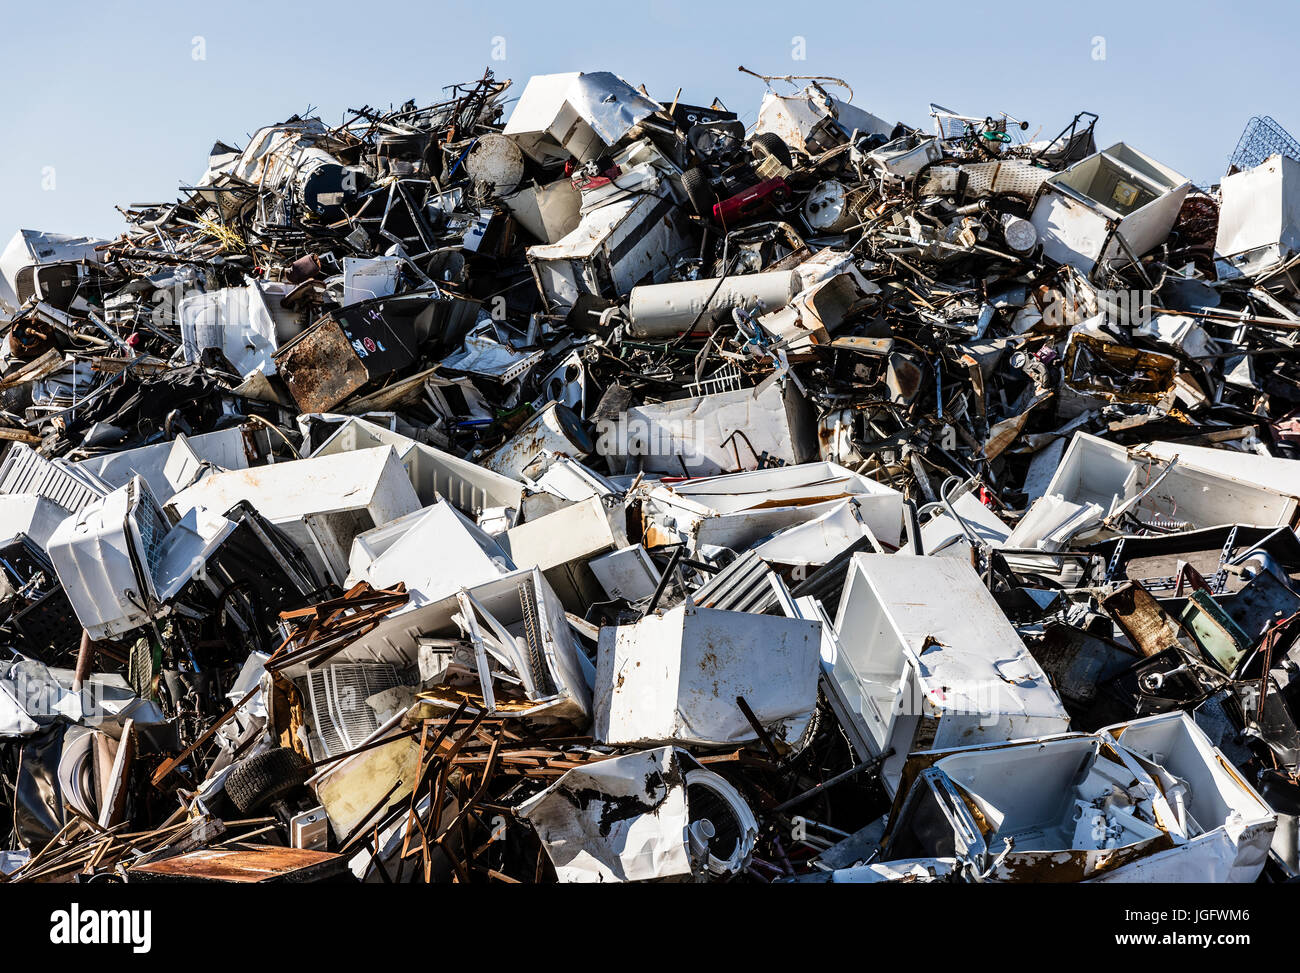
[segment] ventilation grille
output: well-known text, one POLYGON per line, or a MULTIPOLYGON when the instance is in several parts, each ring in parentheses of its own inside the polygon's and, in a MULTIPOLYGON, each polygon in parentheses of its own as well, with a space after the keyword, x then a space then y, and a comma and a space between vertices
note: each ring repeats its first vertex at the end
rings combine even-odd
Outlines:
POLYGON ((776 607, 778 603, 771 579, 773 573, 768 565, 752 550, 740 556, 693 593, 692 600, 696 605, 722 610, 751 612, 757 614, 764 614, 776 607))
POLYGON ((145 563, 151 576, 155 576, 164 541, 170 529, 170 525, 157 503, 146 488, 133 496, 132 519, 138 531, 143 547, 145 563))
POLYGON ((518 586, 525 637, 527 643, 528 659, 533 686, 542 695, 549 696, 557 692, 545 659, 545 652, 542 640, 535 589, 531 580, 518 586))
POLYGON ((368 697, 404 684, 397 666, 381 663, 340 663, 307 674, 307 695, 311 702, 314 727, 317 739, 324 749, 324 756, 333 756, 355 748, 378 729, 379 723, 375 711, 365 702, 368 697))
POLYGON ((1051 172, 1023 161, 1010 159, 1006 160, 968 164, 960 167, 968 176, 966 191, 968 197, 982 196, 990 194, 1011 193, 1032 199, 1051 172))
POLYGON ((84 482, 62 465, 62 461, 51 462, 25 444, 15 442, 10 448, 0 469, 0 494, 34 494, 48 499, 72 513, 78 513, 92 502, 102 497, 103 493, 84 482))

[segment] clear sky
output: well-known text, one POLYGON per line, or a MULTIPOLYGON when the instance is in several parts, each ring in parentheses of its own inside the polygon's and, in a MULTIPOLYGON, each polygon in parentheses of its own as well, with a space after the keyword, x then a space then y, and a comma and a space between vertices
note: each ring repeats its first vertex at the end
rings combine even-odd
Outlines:
POLYGON ((337 122, 347 107, 438 101, 442 85, 477 78, 487 66, 517 86, 536 73, 610 70, 667 101, 683 86, 683 101, 706 104, 715 96, 752 123, 764 83, 736 71, 740 64, 765 74, 823 74, 844 77, 855 89, 854 103, 882 117, 928 127, 929 101, 972 116, 1008 112, 1050 137, 1081 108, 1099 113, 1098 145, 1124 140, 1204 186, 1218 180, 1249 116, 1270 115, 1300 138, 1300 85, 1297 81, 1300 5, 1294 2, 1152 3, 1145 0, 979 4, 948 0, 840 2, 836 0, 620 0, 616 3, 315 0, 300 4, 235 0, 120 3, 67 0, 57 3, 6 3, 0 35, 0 79, 5 137, 0 155, 0 247, 18 227, 114 236, 123 224, 113 205, 170 200, 202 174, 213 141, 242 145, 257 127, 315 108, 327 122, 337 122))

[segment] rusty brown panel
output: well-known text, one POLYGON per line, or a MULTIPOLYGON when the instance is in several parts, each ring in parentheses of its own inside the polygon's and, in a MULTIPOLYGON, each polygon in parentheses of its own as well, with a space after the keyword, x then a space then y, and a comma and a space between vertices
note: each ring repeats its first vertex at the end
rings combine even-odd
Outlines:
POLYGON ((1179 647, 1178 626, 1148 591, 1136 582, 1127 582, 1101 601, 1101 605, 1144 656, 1150 657, 1170 648, 1179 647))
POLYGON ((274 880, 339 861, 342 857, 336 854, 302 849, 269 846, 258 850, 199 850, 161 861, 138 866, 132 872, 163 878, 217 881, 241 883, 256 883, 274 880))
POLYGON ((296 404, 302 412, 321 412, 329 410, 361 388, 369 380, 369 375, 338 323, 327 317, 314 325, 274 355, 277 367, 296 404))

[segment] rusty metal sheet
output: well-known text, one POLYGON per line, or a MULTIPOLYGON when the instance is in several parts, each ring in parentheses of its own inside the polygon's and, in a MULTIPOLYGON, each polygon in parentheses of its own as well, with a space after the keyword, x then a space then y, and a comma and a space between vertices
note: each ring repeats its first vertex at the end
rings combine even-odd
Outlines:
POLYGON ((343 873, 347 859, 337 854, 301 849, 268 846, 256 849, 204 849, 130 869, 131 880, 182 882, 214 882, 248 884, 275 882, 310 882, 322 880, 343 873))
POLYGON ((338 322, 328 318, 314 325, 278 351, 274 357, 279 372, 300 410, 304 412, 326 412, 365 385, 370 376, 338 322))
POLYGON ((1136 582, 1126 582, 1101 601, 1102 606, 1144 656, 1151 657, 1167 649, 1180 647, 1179 627, 1147 590, 1136 582))

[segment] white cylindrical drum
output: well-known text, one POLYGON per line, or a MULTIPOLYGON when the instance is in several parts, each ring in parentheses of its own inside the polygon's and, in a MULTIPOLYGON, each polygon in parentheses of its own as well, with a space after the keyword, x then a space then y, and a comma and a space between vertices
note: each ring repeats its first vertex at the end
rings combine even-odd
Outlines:
POLYGON ((629 295, 627 335, 634 338, 673 337, 694 326, 696 331, 712 331, 718 322, 729 320, 732 308, 760 306, 763 313, 783 307, 798 293, 801 284, 795 271, 778 271, 724 278, 720 284, 717 278, 633 287, 629 295))

